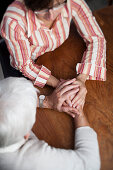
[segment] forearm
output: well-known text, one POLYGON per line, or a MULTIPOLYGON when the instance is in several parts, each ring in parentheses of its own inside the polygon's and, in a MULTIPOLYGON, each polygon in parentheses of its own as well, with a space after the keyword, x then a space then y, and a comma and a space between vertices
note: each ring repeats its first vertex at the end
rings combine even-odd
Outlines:
POLYGON ((72 16, 77 27, 78 32, 80 33, 86 43, 87 48, 83 55, 82 62, 77 64, 76 71, 77 69, 77 73, 83 73, 83 74, 87 73, 88 75, 88 79, 91 80, 106 80, 106 69, 105 65, 106 61, 105 57, 106 49, 106 42, 103 34, 91 12, 84 0, 73 0, 72 11, 72 16), (76 4, 78 5, 74 5, 74 3, 76 4), (87 27, 87 31, 86 29, 87 27), (87 17, 84 17, 85 16, 87 17), (98 74, 99 73, 101 74, 98 74))
POLYGON ((91 128, 90 127, 89 123, 86 117, 83 112, 83 110, 81 110, 80 115, 76 115, 74 120, 75 126, 75 153, 76 151, 79 156, 79 159, 81 159, 85 166, 84 165, 84 170, 91 170, 89 169, 95 170, 99 170, 100 168, 100 159, 98 143, 97 136, 94 130, 91 128))
POLYGON ((45 108, 52 109, 53 105, 52 101, 50 100, 50 96, 45 96, 45 98, 43 102, 43 108, 45 108))
POLYGON ((79 163, 79 160, 80 160, 84 170, 99 170, 100 168, 100 160, 99 149, 98 144, 97 135, 93 129, 87 126, 83 127, 81 127, 76 129, 75 134, 75 154, 76 152, 78 156, 79 154, 78 159, 79 159, 78 161, 79 163))

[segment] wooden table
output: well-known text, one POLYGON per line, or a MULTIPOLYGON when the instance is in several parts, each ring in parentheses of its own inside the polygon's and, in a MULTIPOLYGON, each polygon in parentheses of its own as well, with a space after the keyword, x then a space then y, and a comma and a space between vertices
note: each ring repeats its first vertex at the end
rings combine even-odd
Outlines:
MULTIPOLYGON (((105 37, 107 41, 107 82, 95 81, 87 81, 86 84, 88 92, 86 99, 86 103, 84 109, 85 113, 87 116, 91 126, 95 129, 98 135, 102 165, 101 170, 113 170, 113 112, 113 6, 100 10, 95 12, 94 14, 98 22, 104 33, 105 37)), ((60 113, 56 111, 45 109, 37 109, 37 119, 33 129, 38 138, 42 139, 46 141, 51 145, 56 147, 65 148, 73 148, 74 144, 74 127, 72 118, 64 113, 60 113)), ((58 78, 62 78, 66 79, 76 77, 75 69, 76 63, 81 61, 82 56, 84 51, 86 47, 83 41, 78 34, 74 25, 72 23, 70 36, 66 42, 60 47, 53 52, 49 53, 45 55, 41 56, 37 62, 38 64, 42 64, 52 70, 52 74, 58 78)), ((51 93, 53 89, 47 86, 40 90, 47 95, 47 94, 51 93)))

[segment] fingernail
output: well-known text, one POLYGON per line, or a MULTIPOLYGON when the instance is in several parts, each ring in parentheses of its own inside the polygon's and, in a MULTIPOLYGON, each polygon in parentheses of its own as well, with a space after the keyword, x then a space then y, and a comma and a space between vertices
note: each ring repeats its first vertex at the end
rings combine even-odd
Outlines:
POLYGON ((70 102, 69 106, 72 107, 72 104, 70 102))
POLYGON ((78 105, 77 108, 78 109, 81 107, 78 105))
POLYGON ((73 106, 74 102, 74 101, 71 102, 73 106))
POLYGON ((73 104, 73 108, 74 107, 77 105, 73 104))

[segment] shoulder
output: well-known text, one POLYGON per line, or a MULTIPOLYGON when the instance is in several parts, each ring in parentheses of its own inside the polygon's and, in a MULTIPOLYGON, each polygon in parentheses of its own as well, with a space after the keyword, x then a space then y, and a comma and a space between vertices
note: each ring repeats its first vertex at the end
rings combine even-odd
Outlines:
POLYGON ((71 4, 75 6, 75 7, 86 6, 88 4, 84 1, 86 0, 68 0, 72 3, 71 4))
POLYGON ((19 26, 20 25, 25 31, 27 28, 27 21, 26 16, 27 10, 23 2, 23 0, 17 0, 15 1, 9 5, 4 15, 1 23, 1 27, 3 26, 7 27, 6 26, 11 24, 9 23, 14 23, 15 26, 15 24, 19 26))
POLYGON ((22 0, 17 0, 15 1, 9 5, 4 15, 3 19, 6 18, 10 18, 18 21, 25 20, 27 10, 22 0))

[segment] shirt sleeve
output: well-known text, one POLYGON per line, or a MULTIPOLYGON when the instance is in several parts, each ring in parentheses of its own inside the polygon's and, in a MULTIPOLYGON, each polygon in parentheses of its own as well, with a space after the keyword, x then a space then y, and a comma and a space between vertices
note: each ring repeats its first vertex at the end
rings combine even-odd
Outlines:
MULTIPOLYGON (((29 166, 41 167, 38 169, 47 170, 45 169, 54 170, 99 170, 100 168, 100 161, 99 150, 98 146, 97 135, 93 129, 87 126, 88 127, 81 127, 75 130, 75 149, 73 150, 60 149, 49 146, 48 144, 43 141, 36 139, 36 137, 32 136, 31 137, 34 142, 35 143, 31 142, 31 138, 28 142, 27 145, 29 145, 30 141, 32 144, 32 148, 30 144, 29 148, 27 147, 29 154, 30 152, 32 153, 33 165, 32 164, 29 166)), ((30 161, 30 155, 29 157, 26 151, 26 156, 30 161)))
POLYGON ((9 51, 12 58, 13 58, 12 63, 12 64, 15 68, 20 70, 23 74, 25 76, 32 80, 36 86, 43 87, 46 83, 51 73, 45 66, 38 66, 37 63, 36 65, 32 59, 32 50, 33 48, 28 39, 24 30, 18 23, 16 20, 8 18, 9 19, 5 20, 3 25, 1 29, 1 32, 2 36, 5 40, 9 51))
POLYGON ((81 73, 89 75, 88 78, 88 79, 93 80, 100 80, 105 81, 106 79, 106 41, 102 32, 99 26, 96 21, 94 16, 93 16, 91 11, 87 5, 84 0, 70 0, 71 4, 71 7, 72 17, 79 33, 82 37, 86 43, 87 48, 83 55, 81 63, 78 63, 76 67, 77 74, 81 73))

